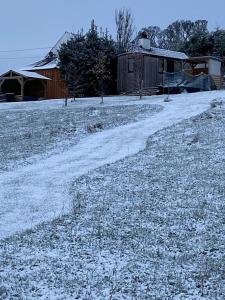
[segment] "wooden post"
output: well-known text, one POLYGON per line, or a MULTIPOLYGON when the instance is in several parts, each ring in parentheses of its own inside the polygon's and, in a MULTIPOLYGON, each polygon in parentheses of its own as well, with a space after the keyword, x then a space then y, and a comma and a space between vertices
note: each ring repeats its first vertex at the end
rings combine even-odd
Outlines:
POLYGON ((4 80, 0 80, 0 94, 2 94, 2 85, 4 82, 4 80))
POLYGON ((22 76, 21 78, 21 82, 20 80, 21 88, 21 99, 23 102, 24 96, 24 80, 22 76))

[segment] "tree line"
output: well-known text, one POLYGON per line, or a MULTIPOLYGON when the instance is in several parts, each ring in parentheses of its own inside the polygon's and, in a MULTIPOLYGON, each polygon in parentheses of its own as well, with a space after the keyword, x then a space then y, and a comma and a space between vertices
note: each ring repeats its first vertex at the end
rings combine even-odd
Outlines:
POLYGON ((130 50, 130 44, 137 44, 138 39, 143 36, 143 32, 146 38, 150 40, 151 46, 177 51, 181 51, 190 56, 213 55, 221 58, 225 58, 225 30, 218 28, 214 31, 210 32, 208 29, 208 24, 207 20, 198 20, 194 21, 186 20, 177 20, 164 29, 151 25, 143 28, 136 33, 134 18, 130 10, 125 8, 115 11, 116 39, 114 40, 107 30, 98 29, 93 19, 90 29, 85 34, 82 30, 73 36, 73 38, 62 45, 58 53, 60 72, 66 84, 68 93, 67 97, 75 97, 80 95, 89 96, 101 96, 103 102, 103 96, 107 94, 116 94, 116 61, 117 55, 130 50))
POLYGON ((212 55, 217 57, 224 58, 225 56, 225 29, 216 28, 216 30, 211 32, 208 29, 208 20, 199 20, 195 21, 185 20, 177 20, 171 24, 165 29, 162 30, 159 26, 151 26, 142 28, 138 33, 136 39, 140 36, 142 32, 146 32, 147 37, 150 41, 152 46, 177 51, 181 51, 185 53, 190 56, 212 55))

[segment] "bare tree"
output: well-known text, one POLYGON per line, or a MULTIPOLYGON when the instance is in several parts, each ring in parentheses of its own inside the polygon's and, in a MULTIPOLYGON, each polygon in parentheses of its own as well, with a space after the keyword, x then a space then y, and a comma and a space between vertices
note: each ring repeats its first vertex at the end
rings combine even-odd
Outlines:
POLYGON ((84 85, 82 81, 82 68, 79 69, 79 73, 74 71, 74 67, 72 63, 70 63, 66 69, 65 74, 64 72, 65 90, 65 106, 68 106, 68 98, 72 96, 74 101, 75 101, 76 95, 78 95, 82 90, 84 85))
POLYGON ((146 34, 146 38, 150 40, 150 43, 151 47, 158 47, 159 38, 161 31, 160 27, 156 26, 149 26, 141 29, 138 33, 136 40, 141 39, 144 32, 146 34))
POLYGON ((105 94, 107 86, 107 82, 109 82, 111 78, 111 74, 109 66, 110 62, 110 61, 104 53, 99 53, 97 60, 97 63, 94 68, 93 71, 95 74, 98 81, 98 90, 99 94, 101 97, 101 102, 99 103, 103 104, 104 103, 104 99, 103 98, 105 94))
POLYGON ((115 13, 115 18, 117 30, 117 48, 118 54, 127 50, 129 45, 131 42, 135 31, 134 20, 130 9, 122 8, 124 9, 116 10, 115 13))
POLYGON ((135 54, 134 57, 134 78, 135 82, 134 85, 137 90, 141 101, 143 94, 144 74, 143 57, 141 54, 135 54))

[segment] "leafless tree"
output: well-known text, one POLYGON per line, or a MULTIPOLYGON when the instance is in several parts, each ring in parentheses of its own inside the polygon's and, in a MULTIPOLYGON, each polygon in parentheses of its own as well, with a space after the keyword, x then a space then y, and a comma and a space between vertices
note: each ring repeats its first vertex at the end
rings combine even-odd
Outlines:
POLYGON ((115 17, 117 32, 117 46, 118 54, 127 50, 130 43, 131 43, 135 30, 134 21, 134 17, 133 17, 130 9, 123 8, 115 11, 115 17))
POLYGON ((144 71, 143 60, 143 56, 140 54, 135 54, 134 57, 134 78, 135 82, 134 85, 137 90, 141 101, 143 94, 143 86, 144 80, 143 82, 144 76, 144 71))
POLYGON ((65 85, 65 106, 68 106, 68 98, 73 97, 74 102, 76 98, 77 97, 75 96, 82 92, 83 85, 84 87, 82 80, 82 68, 80 69, 80 73, 74 73, 73 65, 71 63, 66 70, 64 77, 65 85))
POLYGON ((97 58, 97 63, 94 68, 93 70, 96 75, 96 77, 98 81, 98 90, 99 94, 101 97, 101 102, 99 103, 103 104, 104 102, 104 96, 106 91, 107 83, 111 78, 111 74, 109 66, 110 61, 108 60, 106 55, 103 54, 105 53, 99 53, 99 54, 97 58))

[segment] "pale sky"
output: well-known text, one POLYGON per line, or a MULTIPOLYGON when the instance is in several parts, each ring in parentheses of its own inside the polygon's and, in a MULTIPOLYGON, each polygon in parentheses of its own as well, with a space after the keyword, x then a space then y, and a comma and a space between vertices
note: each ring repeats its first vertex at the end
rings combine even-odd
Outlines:
POLYGON ((115 9, 125 7, 131 9, 135 18, 135 23, 137 30, 149 25, 156 25, 164 28, 177 19, 207 19, 209 22, 209 29, 212 30, 217 26, 225 28, 225 19, 224 15, 225 7, 225 0, 219 0, 210 1, 206 0, 191 0, 187 1, 177 0, 141 0, 137 1, 133 0, 97 0, 95 1, 89 0, 11 0, 2 1, 1 6, 0 26, 1 30, 0 57, 0 74, 10 69, 18 69, 43 57, 48 51, 48 49, 31 51, 5 52, 6 51, 35 48, 52 47, 65 31, 77 32, 81 28, 88 29, 90 25, 91 20, 95 19, 97 25, 104 28, 107 27, 113 36, 115 33, 115 28, 114 15, 115 9))

